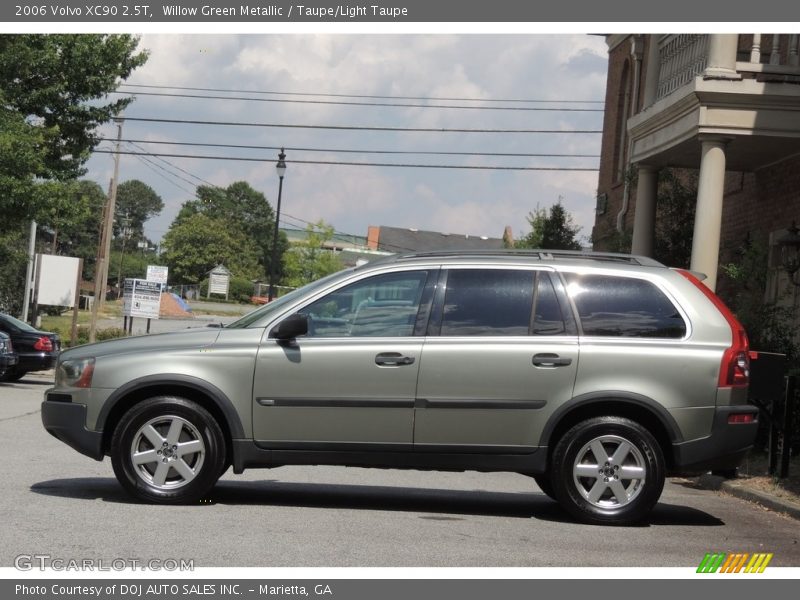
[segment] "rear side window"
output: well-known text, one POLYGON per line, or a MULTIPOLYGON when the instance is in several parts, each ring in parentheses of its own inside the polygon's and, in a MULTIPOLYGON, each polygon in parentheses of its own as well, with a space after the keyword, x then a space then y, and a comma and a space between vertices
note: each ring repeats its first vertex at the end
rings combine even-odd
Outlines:
POLYGON ((650 282, 634 278, 591 275, 565 274, 568 294, 574 302, 582 325, 584 335, 592 336, 641 337, 679 339, 685 337, 687 329, 686 324, 676 307, 663 293, 660 289, 650 282))
POLYGON ((440 336, 525 336, 529 334, 533 304, 535 271, 522 270, 464 269, 452 269, 448 274, 440 336))
POLYGON ((453 269, 448 272, 441 316, 441 327, 437 330, 441 336, 542 336, 565 335, 567 331, 561 305, 549 273, 541 271, 510 269, 453 269))

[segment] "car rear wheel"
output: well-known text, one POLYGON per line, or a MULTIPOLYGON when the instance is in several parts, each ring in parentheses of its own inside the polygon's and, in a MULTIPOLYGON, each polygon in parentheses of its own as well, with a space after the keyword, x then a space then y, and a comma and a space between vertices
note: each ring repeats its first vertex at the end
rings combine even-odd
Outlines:
POLYGON ((115 430, 111 445, 111 457, 115 475, 125 490, 136 498, 149 502, 175 504, 195 502, 207 494, 212 488, 221 474, 226 463, 224 437, 219 425, 210 413, 194 402, 178 397, 154 397, 137 404, 124 414, 115 430))
POLYGON ((557 499, 570 514, 583 521, 599 524, 631 524, 640 521, 648 514, 660 497, 665 479, 664 459, 660 446, 649 431, 634 421, 619 417, 598 417, 581 422, 566 432, 557 444, 553 456, 553 490, 557 499))

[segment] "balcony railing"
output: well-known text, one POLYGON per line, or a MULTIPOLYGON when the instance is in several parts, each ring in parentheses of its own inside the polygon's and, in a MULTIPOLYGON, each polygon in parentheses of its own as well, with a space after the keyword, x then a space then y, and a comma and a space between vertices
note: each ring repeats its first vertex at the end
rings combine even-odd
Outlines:
POLYGON ((800 75, 800 61, 799 48, 800 36, 796 34, 754 34, 740 36, 739 53, 736 64, 737 71, 744 73, 783 75, 800 75))
MULTIPOLYGON (((735 60, 735 69, 743 78, 756 79, 767 81, 790 81, 796 84, 800 79, 800 34, 744 34, 739 36, 738 53, 736 57, 731 57, 731 68, 735 60)), ((695 77, 702 76, 707 65, 711 35, 695 34, 673 34, 661 36, 658 49, 659 61, 659 74, 656 100, 660 100, 694 80, 695 77)))
POLYGON ((708 50, 708 35, 692 34, 663 35, 659 44, 659 76, 657 94, 657 99, 663 98, 691 81, 705 70, 706 66, 708 50))

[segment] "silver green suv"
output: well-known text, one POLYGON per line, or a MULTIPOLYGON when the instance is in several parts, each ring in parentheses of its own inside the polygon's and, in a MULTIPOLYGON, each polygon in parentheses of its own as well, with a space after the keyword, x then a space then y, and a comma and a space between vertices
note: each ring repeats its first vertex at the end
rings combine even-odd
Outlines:
POLYGON ((96 461, 108 455, 120 484, 137 499, 162 503, 187 503, 205 497, 225 470, 302 464, 442 470, 510 471, 532 476, 542 490, 578 519, 596 523, 630 523, 643 519, 660 497, 666 476, 736 468, 755 439, 758 412, 747 401, 749 357, 746 333, 727 308, 690 272, 670 269, 650 259, 626 255, 531 251, 401 255, 329 276, 282 297, 223 328, 201 328, 81 346, 60 354, 55 387, 46 392, 41 415, 46 431, 96 461))

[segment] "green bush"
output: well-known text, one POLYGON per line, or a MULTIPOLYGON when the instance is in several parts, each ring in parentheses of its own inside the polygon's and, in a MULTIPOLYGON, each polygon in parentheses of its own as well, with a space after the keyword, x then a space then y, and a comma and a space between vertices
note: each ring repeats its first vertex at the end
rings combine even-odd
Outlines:
MULTIPOLYGON (((110 328, 99 329, 95 331, 96 342, 120 338, 126 336, 125 330, 119 327, 108 327, 110 328)), ((89 330, 87 326, 83 325, 78 325, 77 336, 75 346, 89 344, 89 330)), ((71 340, 71 329, 63 332, 58 328, 53 328, 52 331, 58 334, 64 347, 72 347, 71 340)))

